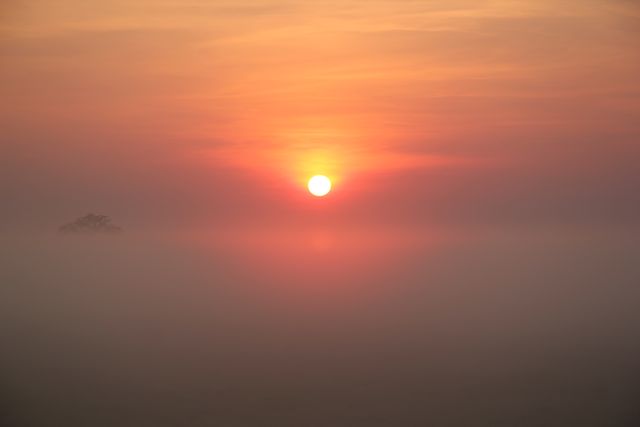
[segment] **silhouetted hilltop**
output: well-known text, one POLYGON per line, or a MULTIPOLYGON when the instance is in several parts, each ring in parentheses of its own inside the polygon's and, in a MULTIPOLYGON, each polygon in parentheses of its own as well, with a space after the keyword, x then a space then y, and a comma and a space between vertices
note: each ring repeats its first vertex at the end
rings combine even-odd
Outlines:
POLYGON ((121 233, 123 229, 111 223, 111 219, 107 216, 90 213, 77 219, 73 222, 64 225, 59 228, 59 232, 68 234, 73 233, 121 233))

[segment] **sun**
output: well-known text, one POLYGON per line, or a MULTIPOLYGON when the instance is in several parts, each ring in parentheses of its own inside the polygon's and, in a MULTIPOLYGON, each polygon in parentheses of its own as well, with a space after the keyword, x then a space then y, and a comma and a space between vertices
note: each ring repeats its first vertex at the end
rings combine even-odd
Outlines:
POLYGON ((317 175, 310 178, 308 182, 308 188, 310 193, 315 196, 320 197, 327 195, 331 190, 332 185, 330 179, 323 175, 317 175))

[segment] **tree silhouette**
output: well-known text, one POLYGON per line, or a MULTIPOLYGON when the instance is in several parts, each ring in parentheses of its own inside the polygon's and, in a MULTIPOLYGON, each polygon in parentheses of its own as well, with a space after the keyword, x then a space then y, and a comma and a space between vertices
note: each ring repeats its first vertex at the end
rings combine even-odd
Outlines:
POLYGON ((90 213, 77 219, 74 222, 60 226, 59 231, 63 233, 92 233, 96 232, 101 233, 118 233, 122 231, 122 229, 115 225, 111 224, 111 219, 107 216, 90 213))

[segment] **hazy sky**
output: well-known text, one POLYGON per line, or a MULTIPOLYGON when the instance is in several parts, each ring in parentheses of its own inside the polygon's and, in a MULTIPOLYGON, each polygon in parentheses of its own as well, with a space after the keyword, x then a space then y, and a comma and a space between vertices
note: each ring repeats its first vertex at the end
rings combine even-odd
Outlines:
POLYGON ((136 223, 150 217, 210 222, 229 219, 301 219, 308 203, 303 182, 313 173, 326 173, 336 181, 330 215, 396 223, 436 220, 491 221, 635 222, 639 216, 637 159, 640 133, 640 10, 635 2, 618 0, 542 1, 224 1, 44 1, 6 1, 0 9, 1 168, 2 221, 6 224, 37 222, 48 227, 94 209, 136 223))
POLYGON ((589 426, 626 427, 638 425, 640 337, 640 3, 634 0, 0 0, 0 425, 12 427, 259 427, 589 426), (57 236, 57 227, 89 212, 108 215, 126 231, 118 236, 57 236), (335 190, 323 199, 310 196, 304 184, 312 174, 328 174, 335 190))

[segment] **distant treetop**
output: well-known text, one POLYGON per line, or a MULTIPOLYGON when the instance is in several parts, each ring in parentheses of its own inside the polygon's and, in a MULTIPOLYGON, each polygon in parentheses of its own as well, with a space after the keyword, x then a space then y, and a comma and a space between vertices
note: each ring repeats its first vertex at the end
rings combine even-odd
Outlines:
POLYGON ((111 223, 111 219, 107 216, 90 213, 77 219, 73 222, 63 225, 58 229, 62 233, 118 233, 122 231, 121 228, 111 223))

